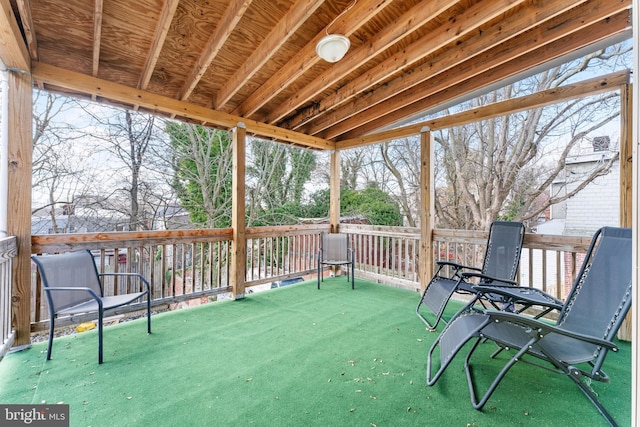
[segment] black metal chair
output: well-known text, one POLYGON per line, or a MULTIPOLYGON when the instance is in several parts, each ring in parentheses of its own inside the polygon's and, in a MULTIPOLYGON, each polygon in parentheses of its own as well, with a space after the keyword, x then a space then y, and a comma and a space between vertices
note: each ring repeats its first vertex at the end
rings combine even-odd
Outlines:
POLYGON ((321 233, 320 246, 318 253, 318 274, 317 278, 318 282, 318 289, 320 289, 320 284, 323 279, 322 269, 326 266, 338 266, 347 265, 347 281, 351 283, 352 289, 354 289, 354 256, 353 251, 349 244, 348 234, 333 233, 335 234, 321 233))
MULTIPOLYGON (((631 306, 632 282, 632 240, 631 229, 604 227, 594 235, 585 260, 555 324, 535 319, 525 315, 500 311, 476 311, 472 302, 455 316, 444 329, 429 351, 427 367, 427 385, 435 384, 455 356, 469 340, 476 339, 465 360, 465 366, 472 404, 477 409, 482 409, 510 368, 517 362, 522 361, 564 375, 572 380, 611 425, 616 425, 614 419, 605 409, 590 386, 582 382, 583 378, 609 382, 609 376, 601 369, 609 351, 618 351, 614 339, 631 306), (498 345, 498 350, 491 355, 493 359, 503 351, 515 350, 515 354, 506 363, 480 399, 476 396, 478 388, 471 364, 471 359, 478 346, 485 341, 492 341, 498 345), (436 372, 432 373, 435 365, 440 365, 436 372), (436 351, 439 346, 439 356, 436 351)), ((522 301, 526 300, 528 288, 503 289, 484 285, 478 292, 496 293, 504 291, 522 301)), ((532 300, 538 304, 540 293, 532 300)))
MULTIPOLYGON (((472 267, 446 261, 437 261, 437 270, 423 293, 416 309, 416 314, 425 324, 429 330, 435 330, 440 321, 444 321, 442 317, 448 302, 454 293, 475 295, 475 285, 469 280, 476 277, 478 284, 499 283, 517 287, 517 283, 513 281, 517 273, 525 232, 525 226, 520 222, 494 221, 490 228, 483 264, 481 268, 472 267), (430 322, 420 310, 423 305, 436 317, 430 322), (447 266, 451 274, 444 274, 447 266)), ((489 295, 485 298, 497 307, 499 302, 489 295)))
POLYGON ((147 332, 151 333, 150 285, 142 275, 135 273, 98 273, 94 258, 90 251, 85 250, 60 254, 40 256, 32 255, 33 260, 37 266, 48 302, 50 317, 49 337, 47 352, 47 361, 51 358, 52 346, 56 318, 60 316, 72 316, 76 314, 98 312, 98 337, 99 341, 98 360, 100 365, 103 361, 103 322, 104 312, 133 302, 147 296, 146 302, 147 318, 147 332), (118 276, 133 277, 140 280, 145 290, 138 292, 112 296, 104 296, 102 278, 106 276, 118 276))

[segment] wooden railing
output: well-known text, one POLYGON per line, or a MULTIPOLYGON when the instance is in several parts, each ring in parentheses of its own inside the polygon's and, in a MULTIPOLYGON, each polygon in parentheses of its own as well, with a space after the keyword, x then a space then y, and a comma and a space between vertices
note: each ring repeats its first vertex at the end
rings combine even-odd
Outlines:
POLYGON ((16 237, 5 237, 0 240, 0 360, 8 352, 14 342, 15 334, 11 324, 12 318, 12 269, 13 259, 17 254, 17 242, 16 237))
POLYGON ((348 234, 354 251, 355 264, 358 276, 389 285, 418 290, 420 286, 418 277, 420 233, 419 228, 340 224, 340 232, 348 234))
MULTIPOLYGON (((387 284, 417 290, 421 287, 418 280, 418 270, 420 263, 418 257, 420 230, 416 228, 371 226, 365 225, 341 225, 340 231, 349 234, 355 252, 356 266, 359 276, 387 284)), ((590 237, 573 237, 550 235, 526 234, 517 281, 522 285, 539 288, 561 299, 565 297, 571 287, 591 239, 590 237)), ((433 229, 434 264, 438 261, 451 261, 465 265, 482 266, 487 237, 487 232, 478 231, 433 229)))
MULTIPOLYGON (((231 291, 230 276, 232 229, 187 230, 105 233, 42 235, 32 237, 32 254, 63 252, 88 248, 94 254, 99 272, 131 272, 140 273, 150 281, 153 307, 166 307, 181 304, 198 304, 222 298, 231 291)), ((319 232, 328 231, 328 226, 288 226, 284 227, 258 227, 247 229, 247 263, 245 288, 249 289, 254 286, 287 278, 316 272, 318 240, 319 232)), ((33 265, 33 278, 32 331, 41 330, 47 326, 49 315, 44 293, 38 276, 33 265)), ((105 295, 112 295, 130 291, 131 282, 108 278, 105 282, 105 295)), ((119 308, 115 313, 124 313, 141 309, 142 304, 119 308)), ((56 323, 61 326, 71 323, 70 318, 56 323)), ((76 316, 74 322, 85 320, 83 316, 76 316)))
MULTIPOLYGON (((232 229, 218 229, 52 235, 32 236, 32 253, 54 253, 80 249, 90 249, 94 254, 100 272, 139 272, 151 281, 153 307, 200 303, 214 300, 231 292, 230 273, 232 229)), ((327 224, 277 227, 254 227, 246 230, 247 254, 246 280, 245 287, 249 293, 252 287, 291 277, 316 274, 319 234, 329 230, 327 224)), ((419 291, 419 254, 420 230, 416 228, 341 224, 340 232, 348 234, 355 253, 356 277, 419 291)), ((518 277, 521 284, 539 288, 563 298, 570 287, 589 243, 590 238, 536 235, 527 234, 518 277)), ((433 230, 434 260, 447 260, 469 265, 481 265, 487 237, 487 232, 456 230, 433 230)), ((49 317, 41 286, 34 267, 33 282, 32 331, 45 328, 49 317)), ((128 292, 130 283, 112 280, 105 285, 106 294, 128 292)), ((123 312, 142 308, 134 306, 121 309, 123 312)))

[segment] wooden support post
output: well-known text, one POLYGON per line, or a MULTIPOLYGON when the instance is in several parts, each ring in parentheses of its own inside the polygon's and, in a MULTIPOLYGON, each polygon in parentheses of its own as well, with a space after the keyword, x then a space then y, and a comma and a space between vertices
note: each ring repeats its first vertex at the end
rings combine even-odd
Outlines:
POLYGON ((339 232, 340 213, 340 153, 338 150, 334 150, 331 154, 330 163, 330 205, 329 209, 330 229, 331 234, 339 232))
MULTIPOLYGON (((619 223, 621 227, 632 227, 632 223, 633 193, 632 189, 633 183, 633 167, 632 163, 633 159, 632 122, 632 100, 631 85, 627 84, 620 87, 620 104, 621 106, 620 117, 621 128, 620 139, 620 216, 619 223)), ((618 332, 618 338, 622 340, 632 341, 632 314, 630 311, 618 332)))
POLYGON ((8 126, 6 134, 8 138, 8 157, 2 161, 8 161, 8 183, 7 200, 1 203, 8 202, 7 211, 7 234, 11 236, 17 236, 18 254, 13 263, 12 310, 12 324, 16 332, 15 347, 30 346, 31 273, 31 211, 32 153, 32 90, 31 75, 16 71, 9 71, 7 75, 8 107, 7 118, 3 117, 4 126, 8 126))
POLYGON ((421 292, 425 289, 433 273, 433 239, 432 241, 433 189, 432 148, 431 133, 429 127, 425 127, 421 129, 420 139, 420 149, 421 165, 420 178, 421 182, 420 189, 420 230, 421 234, 419 273, 421 292))
POLYGON ((246 128, 243 123, 239 123, 232 131, 233 139, 233 166, 232 189, 232 225, 233 231, 232 252, 231 275, 233 299, 244 299, 246 271, 246 259, 247 255, 245 229, 245 181, 246 159, 246 128))

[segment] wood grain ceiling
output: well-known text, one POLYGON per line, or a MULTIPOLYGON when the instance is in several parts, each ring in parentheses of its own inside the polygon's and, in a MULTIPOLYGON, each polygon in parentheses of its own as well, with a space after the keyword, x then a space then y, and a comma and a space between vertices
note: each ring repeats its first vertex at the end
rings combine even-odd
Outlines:
POLYGON ((34 81, 46 89, 83 96, 193 121, 220 126, 237 116, 255 123, 278 127, 315 137, 307 145, 323 149, 318 140, 340 141, 365 135, 580 49, 611 38, 630 36, 630 0, 358 0, 344 15, 352 0, 10 0, 32 60, 34 81), (346 34, 352 45, 344 59, 332 65, 323 61, 315 53, 315 43, 328 32, 346 34), (209 121, 204 114, 182 114, 184 103, 178 103, 176 108, 155 108, 155 95, 169 98, 220 113, 225 120, 209 121), (80 75, 93 79, 83 84, 80 75))

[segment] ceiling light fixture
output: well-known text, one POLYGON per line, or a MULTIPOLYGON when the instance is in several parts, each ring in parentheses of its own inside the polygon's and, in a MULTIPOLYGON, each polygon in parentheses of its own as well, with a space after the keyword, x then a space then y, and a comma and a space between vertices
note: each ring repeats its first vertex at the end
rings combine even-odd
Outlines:
POLYGON ((356 4, 357 0, 354 0, 354 2, 336 17, 326 28, 326 36, 319 40, 316 46, 316 52, 319 57, 330 63, 334 63, 342 59, 347 52, 350 46, 350 41, 345 35, 339 34, 330 34, 329 29, 337 19, 349 10, 356 4))

